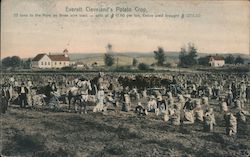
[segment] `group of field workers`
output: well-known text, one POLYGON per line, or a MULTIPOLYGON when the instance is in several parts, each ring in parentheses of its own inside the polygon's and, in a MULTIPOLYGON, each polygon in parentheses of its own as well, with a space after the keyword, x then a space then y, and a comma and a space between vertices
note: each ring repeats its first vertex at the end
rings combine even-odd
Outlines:
POLYGON ((237 127, 239 123, 245 123, 249 115, 250 103, 250 81, 248 75, 203 73, 149 74, 106 74, 99 72, 98 74, 84 75, 66 75, 62 74, 38 75, 40 76, 30 74, 24 75, 4 75, 1 84, 1 112, 4 113, 9 105, 17 104, 22 108, 35 108, 40 105, 61 108, 67 106, 66 109, 71 112, 72 110, 77 113, 101 112, 105 115, 111 113, 119 114, 132 113, 141 117, 151 118, 155 116, 172 125, 195 125, 195 123, 199 123, 203 125, 204 131, 213 131, 217 124, 216 120, 222 117, 226 127, 226 133, 231 136, 237 134, 237 127))

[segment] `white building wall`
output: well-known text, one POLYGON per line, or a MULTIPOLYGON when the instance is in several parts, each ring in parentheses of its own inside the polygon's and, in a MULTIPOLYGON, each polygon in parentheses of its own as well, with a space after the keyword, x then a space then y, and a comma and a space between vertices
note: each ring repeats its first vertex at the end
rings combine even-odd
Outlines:
POLYGON ((67 66, 69 66, 69 61, 52 61, 52 68, 61 68, 67 66))
POLYGON ((216 67, 220 67, 224 66, 225 62, 224 60, 213 60, 209 63, 211 63, 211 66, 216 67))
POLYGON ((38 67, 41 68, 45 69, 46 68, 51 68, 51 59, 46 55, 44 55, 38 62, 38 67))

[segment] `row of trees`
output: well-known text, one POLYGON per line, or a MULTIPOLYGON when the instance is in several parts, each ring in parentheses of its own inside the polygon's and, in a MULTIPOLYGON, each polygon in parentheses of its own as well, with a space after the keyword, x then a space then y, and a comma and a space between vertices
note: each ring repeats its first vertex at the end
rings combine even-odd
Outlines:
MULTIPOLYGON (((179 54, 179 66, 182 67, 190 67, 195 65, 199 65, 208 66, 209 64, 209 56, 202 57, 198 58, 198 53, 197 48, 193 45, 195 44, 188 44, 187 48, 185 47, 181 48, 181 50, 179 54)), ((22 60, 20 57, 16 56, 11 56, 13 57, 7 57, 3 59, 2 60, 2 67, 9 68, 7 67, 15 68, 19 68, 17 67, 24 68, 30 68, 31 60, 31 59, 22 60)), ((166 65, 166 54, 163 48, 158 46, 158 50, 152 52, 154 53, 154 57, 158 66, 162 66, 166 65)), ((108 44, 106 48, 107 52, 104 55, 104 61, 105 65, 110 67, 110 66, 114 65, 115 61, 115 58, 113 53, 112 46, 111 44, 108 44)), ((225 59, 225 63, 228 64, 244 64, 244 59, 240 56, 235 57, 232 55, 228 55, 225 59)), ((136 66, 144 68, 147 64, 143 63, 139 63, 137 59, 135 58, 134 57, 132 64, 134 67, 136 66)))
POLYGON ((1 62, 2 67, 5 68, 24 68, 26 69, 30 68, 31 61, 30 57, 29 59, 24 59, 26 60, 19 58, 21 57, 15 56, 10 56, 12 57, 7 57, 2 59, 1 62))
POLYGON ((225 63, 228 64, 244 64, 244 59, 240 56, 234 57, 234 56, 230 54, 231 55, 228 55, 225 59, 225 63))
MULTIPOLYGON (((184 67, 191 67, 197 65, 209 66, 209 56, 201 57, 198 58, 198 53, 197 49, 194 44, 190 43, 186 46, 188 47, 182 47, 180 52, 179 55, 179 65, 177 66, 184 67)), ((158 66, 162 66, 166 65, 166 54, 163 48, 162 47, 158 47, 158 50, 154 51, 154 57, 158 66)), ((107 52, 104 56, 104 61, 106 66, 112 66, 114 63, 114 57, 112 53, 112 45, 108 44, 107 48, 107 52)), ((240 56, 235 57, 232 55, 227 55, 229 56, 225 57, 225 63, 228 64, 244 64, 244 59, 240 56)), ((136 58, 134 58, 132 64, 134 66, 138 66, 138 64, 140 64, 136 58)))

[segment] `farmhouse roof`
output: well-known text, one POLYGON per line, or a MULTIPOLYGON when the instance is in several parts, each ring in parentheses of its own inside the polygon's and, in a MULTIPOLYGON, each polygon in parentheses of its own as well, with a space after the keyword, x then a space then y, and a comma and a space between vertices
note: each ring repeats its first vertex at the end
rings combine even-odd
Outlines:
POLYGON ((43 56, 47 54, 44 53, 43 54, 39 54, 34 57, 32 61, 40 61, 38 60, 42 59, 43 56))
POLYGON ((220 56, 216 56, 218 55, 214 56, 210 56, 210 59, 219 60, 224 60, 224 57, 220 56))
POLYGON ((63 54, 55 54, 51 55, 51 54, 48 55, 44 53, 40 54, 39 54, 35 56, 32 60, 33 61, 39 61, 40 60, 46 55, 53 61, 69 61, 69 57, 67 57, 63 54))
POLYGON ((48 55, 49 58, 53 61, 69 61, 69 57, 65 57, 65 55, 61 54, 63 55, 48 55))

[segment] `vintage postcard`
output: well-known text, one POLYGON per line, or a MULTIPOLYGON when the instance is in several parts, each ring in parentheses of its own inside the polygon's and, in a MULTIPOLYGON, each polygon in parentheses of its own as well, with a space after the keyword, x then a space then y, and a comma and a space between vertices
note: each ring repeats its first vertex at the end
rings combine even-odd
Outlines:
POLYGON ((250 0, 217 0, 213 1, 197 0, 43 0, 1 0, 1 65, 0 142, 0 157, 8 157, 68 157, 131 156, 160 157, 164 156, 177 157, 217 157, 233 156, 246 157, 250 156, 250 8, 250 0))

